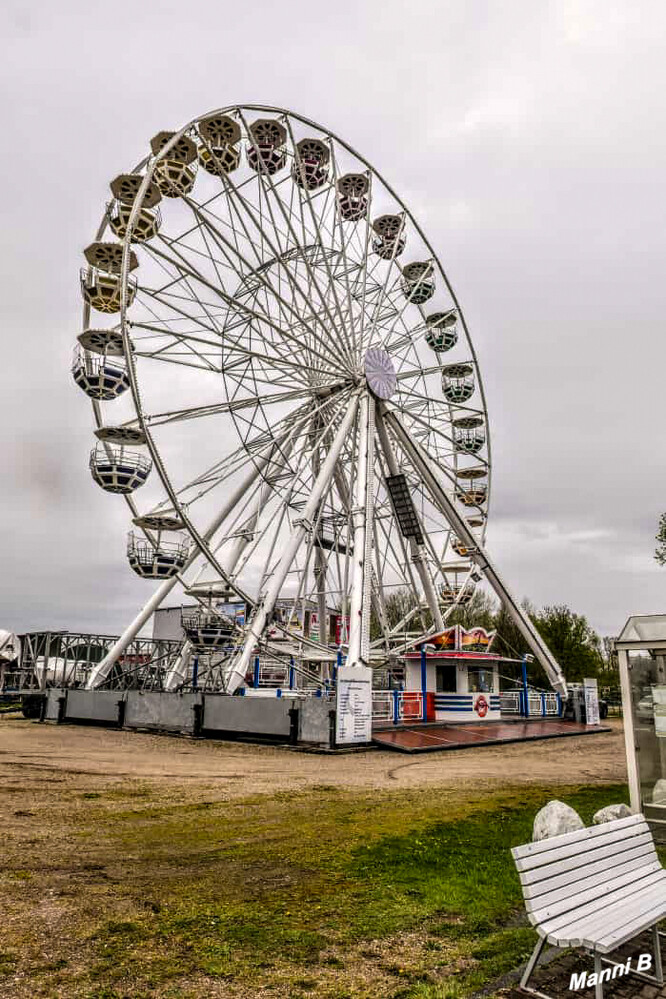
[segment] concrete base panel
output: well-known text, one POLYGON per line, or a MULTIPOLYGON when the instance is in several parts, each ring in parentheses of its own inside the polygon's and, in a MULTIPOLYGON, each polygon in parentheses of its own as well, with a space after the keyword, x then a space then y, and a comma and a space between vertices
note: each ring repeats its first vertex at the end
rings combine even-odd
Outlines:
POLYGON ((58 722, 60 715, 60 699, 66 697, 67 691, 59 688, 49 688, 46 692, 46 708, 44 716, 44 720, 58 722))
POLYGON ((319 698, 311 697, 303 699, 300 703, 299 723, 298 742, 316 744, 322 746, 328 746, 330 741, 330 721, 329 714, 333 707, 334 702, 323 697, 319 698))
POLYGON ((118 724, 119 720, 120 706, 124 698, 124 693, 117 691, 101 691, 70 689, 67 693, 64 721, 84 721, 113 724, 118 724))
POLYGON ((203 730, 207 733, 232 733, 248 735, 289 738, 291 730, 290 709, 301 707, 302 702, 292 698, 272 698, 207 694, 204 699, 203 730))
POLYGON ((126 728, 136 728, 189 733, 194 733, 196 725, 195 707, 202 704, 202 695, 198 693, 168 693, 149 691, 129 691, 126 695, 126 703, 124 724, 126 728))

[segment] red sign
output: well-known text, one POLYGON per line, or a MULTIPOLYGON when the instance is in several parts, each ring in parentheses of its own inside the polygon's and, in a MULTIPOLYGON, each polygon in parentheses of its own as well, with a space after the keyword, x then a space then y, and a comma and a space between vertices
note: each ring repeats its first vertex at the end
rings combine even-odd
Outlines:
POLYGON ((486 697, 481 693, 477 698, 474 705, 474 709, 481 718, 485 717, 489 709, 489 705, 486 697))

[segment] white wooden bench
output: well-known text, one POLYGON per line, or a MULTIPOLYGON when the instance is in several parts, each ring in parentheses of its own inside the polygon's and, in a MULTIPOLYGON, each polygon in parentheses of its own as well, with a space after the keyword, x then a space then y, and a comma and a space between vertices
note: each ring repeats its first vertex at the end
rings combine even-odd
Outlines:
MULTIPOLYGON (((512 852, 519 874, 529 920, 536 928, 540 938, 526 968, 520 984, 521 990, 546 999, 552 999, 528 985, 546 941, 559 948, 582 947, 594 954, 595 998, 603 999, 603 982, 618 973, 617 963, 603 957, 645 930, 653 929, 655 977, 629 971, 655 984, 663 984, 663 977, 659 938, 657 923, 666 916, 666 872, 659 861, 650 829, 643 815, 632 816, 515 848, 512 852), (602 963, 610 966, 602 970, 602 963)), ((566 990, 572 999, 577 993, 566 990)))

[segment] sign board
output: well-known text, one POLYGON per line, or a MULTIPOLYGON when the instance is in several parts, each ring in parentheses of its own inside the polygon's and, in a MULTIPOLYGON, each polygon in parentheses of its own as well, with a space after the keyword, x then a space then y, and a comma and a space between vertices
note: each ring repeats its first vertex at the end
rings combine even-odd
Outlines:
POLYGON ((584 679, 583 683, 585 699, 586 719, 586 723, 588 726, 600 724, 600 720, 597 683, 597 679, 584 679))
POLYGON ((336 745, 370 743, 372 736, 372 670, 368 667, 356 665, 343 665, 337 669, 336 708, 336 745))

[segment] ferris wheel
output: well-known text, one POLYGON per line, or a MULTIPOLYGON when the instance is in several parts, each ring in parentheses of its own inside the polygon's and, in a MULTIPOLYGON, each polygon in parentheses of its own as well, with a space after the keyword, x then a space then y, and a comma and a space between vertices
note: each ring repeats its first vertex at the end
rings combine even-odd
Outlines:
MULTIPOLYGON (((403 201, 366 159, 330 131, 289 110, 245 104, 211 112, 151 139, 149 153, 132 171, 111 180, 111 199, 82 268, 83 323, 73 361, 74 382, 92 399, 96 441, 90 455, 90 473, 101 489, 123 495, 129 508, 128 562, 134 573, 161 584, 90 679, 101 684, 118 655, 177 583, 200 605, 183 624, 191 647, 227 653, 217 660, 222 688, 234 691, 260 647, 326 667, 339 647, 352 663, 380 664, 418 639, 443 629, 454 607, 469 601, 488 563, 484 550, 490 483, 488 416, 477 359, 461 309, 433 247, 403 201), (246 608, 234 618, 233 601, 246 608)), ((182 662, 166 683, 173 690, 183 679, 182 662)))

